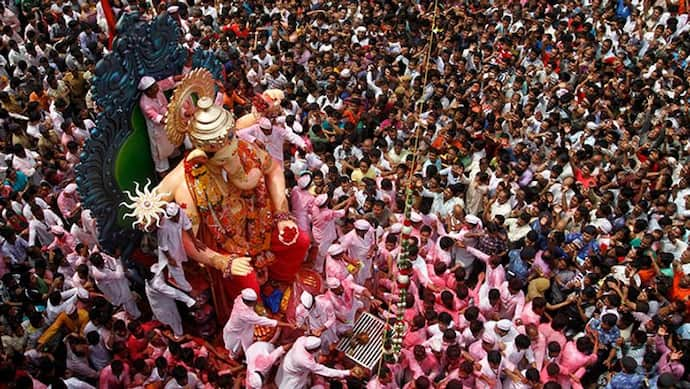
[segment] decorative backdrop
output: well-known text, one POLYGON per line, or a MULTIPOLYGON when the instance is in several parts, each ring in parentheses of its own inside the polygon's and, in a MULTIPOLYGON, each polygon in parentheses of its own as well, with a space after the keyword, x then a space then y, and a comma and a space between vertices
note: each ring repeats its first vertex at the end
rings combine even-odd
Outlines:
MULTIPOLYGON (((139 12, 123 13, 117 24, 117 37, 113 44, 113 50, 97 63, 92 86, 92 95, 100 110, 97 116, 96 127, 92 129, 90 138, 85 145, 76 170, 77 176, 76 180, 84 208, 89 209, 97 220, 99 231, 99 241, 105 250, 110 251, 120 248, 127 254, 139 240, 139 234, 122 221, 124 212, 120 204, 127 199, 122 191, 133 189, 136 182, 143 186, 148 178, 156 184, 157 178, 153 168, 145 122, 139 108, 140 92, 137 88, 140 78, 146 76, 162 79, 181 72, 188 54, 187 49, 180 44, 181 30, 176 21, 164 11, 151 21, 142 20, 139 12)), ((193 53, 193 67, 205 67, 217 78, 221 77, 222 65, 211 52, 198 49, 193 53)))

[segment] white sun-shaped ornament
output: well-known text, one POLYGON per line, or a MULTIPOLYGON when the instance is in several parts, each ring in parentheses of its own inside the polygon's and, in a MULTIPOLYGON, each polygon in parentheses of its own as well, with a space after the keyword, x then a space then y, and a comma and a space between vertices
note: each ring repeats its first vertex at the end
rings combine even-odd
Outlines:
POLYGON ((134 196, 131 192, 124 190, 125 194, 129 197, 130 202, 123 202, 121 205, 133 210, 123 216, 133 218, 132 227, 142 229, 147 232, 154 225, 160 228, 160 220, 165 214, 165 207, 167 203, 163 198, 164 194, 160 193, 155 189, 150 189, 151 182, 147 179, 146 185, 140 191, 139 184, 135 182, 134 196))

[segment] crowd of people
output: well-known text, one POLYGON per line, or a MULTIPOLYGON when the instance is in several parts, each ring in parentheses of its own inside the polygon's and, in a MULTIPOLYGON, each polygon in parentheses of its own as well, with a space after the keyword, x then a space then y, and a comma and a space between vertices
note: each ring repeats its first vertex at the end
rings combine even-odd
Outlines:
MULTIPOLYGON (((369 1, 277 0, 159 2, 26 0, 0 3, 0 173, 0 253, 0 387, 33 388, 341 387, 358 388, 679 388, 689 386, 690 346, 690 162, 688 158, 690 29, 686 0, 548 0, 369 1), (304 266, 321 274, 323 291, 297 295, 294 318, 261 316, 264 297, 247 288, 236 298, 228 323, 214 323, 209 294, 195 291, 184 276, 181 234, 193 233, 183 208, 170 204, 159 232, 146 237, 158 262, 148 269, 100 248, 97 221, 80 204, 74 170, 99 110, 89 92, 96 62, 108 53, 109 29, 102 4, 111 3, 115 15, 138 11, 143 19, 167 12, 180 24, 186 49, 212 51, 224 66, 219 102, 239 116, 250 111, 254 95, 268 89, 284 90, 283 113, 236 135, 263 148, 284 166, 292 214, 313 243, 304 266), (350 336, 358 315, 366 311, 394 326, 401 310, 405 329, 399 354, 388 340, 380 364, 364 374, 334 348, 339 339, 350 336), (396 266, 404 239, 413 269, 406 299, 400 300, 403 275, 396 266), (254 326, 280 326, 286 331, 270 341, 254 341, 254 326)), ((164 139, 152 138, 156 169, 162 176, 170 169, 164 139)), ((151 109, 165 109, 152 79, 143 79, 139 86, 151 109)), ((165 116, 151 111, 146 124, 161 127, 165 116)))

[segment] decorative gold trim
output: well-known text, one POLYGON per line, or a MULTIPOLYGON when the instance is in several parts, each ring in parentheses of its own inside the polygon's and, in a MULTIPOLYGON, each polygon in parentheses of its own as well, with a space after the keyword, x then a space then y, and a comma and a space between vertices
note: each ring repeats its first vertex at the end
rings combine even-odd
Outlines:
POLYGON ((166 115, 166 130, 168 138, 174 145, 178 146, 182 144, 187 133, 192 131, 191 122, 197 109, 195 102, 191 99, 194 97, 198 100, 206 97, 212 100, 215 98, 215 82, 211 73, 207 69, 199 68, 193 70, 186 74, 182 81, 178 84, 170 101, 166 115))

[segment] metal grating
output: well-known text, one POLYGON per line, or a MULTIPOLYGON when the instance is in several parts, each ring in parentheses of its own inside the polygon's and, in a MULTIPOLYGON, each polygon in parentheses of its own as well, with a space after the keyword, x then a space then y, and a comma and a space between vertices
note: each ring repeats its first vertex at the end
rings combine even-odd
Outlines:
POLYGON ((366 312, 361 314, 354 325, 352 338, 342 338, 337 345, 337 350, 345 353, 346 356, 354 362, 370 370, 376 365, 381 357, 382 351, 385 322, 378 318, 366 312), (354 341, 360 333, 365 333, 369 335, 369 340, 366 344, 362 345, 354 341))

